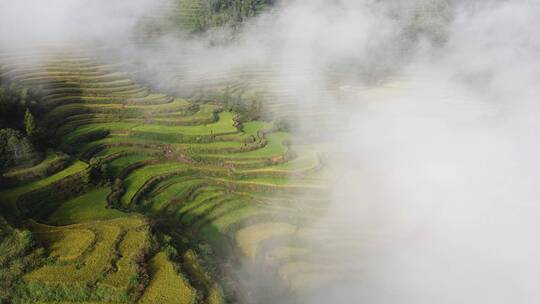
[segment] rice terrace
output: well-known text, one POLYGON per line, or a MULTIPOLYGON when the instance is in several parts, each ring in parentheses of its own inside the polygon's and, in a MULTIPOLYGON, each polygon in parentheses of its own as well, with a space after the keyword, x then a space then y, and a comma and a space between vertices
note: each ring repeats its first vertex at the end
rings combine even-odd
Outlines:
POLYGON ((503 58, 533 81, 540 63, 522 39, 537 46, 539 39, 527 30, 516 36, 512 29, 476 40, 513 13, 524 13, 524 22, 538 22, 534 4, 490 0, 476 6, 457 0, 374 1, 170 0, 151 1, 7 0, 0 4, 0 293, 0 303, 178 303, 182 304, 271 303, 512 303, 534 303, 540 296, 524 282, 537 271, 524 252, 536 252, 518 238, 508 241, 506 232, 479 242, 476 236, 500 231, 501 223, 516 223, 510 229, 521 236, 536 208, 527 204, 513 213, 505 212, 508 197, 534 202, 535 191, 527 187, 536 174, 538 161, 527 157, 534 148, 527 136, 537 125, 526 113, 534 81, 509 86, 506 71, 487 59, 476 65, 459 56, 503 58), (489 255, 498 242, 510 242, 506 255, 489 255), (509 52, 502 40, 522 45, 519 59, 509 52), (507 92, 515 92, 524 102, 506 103, 507 92), (499 180, 498 165, 513 182, 499 180), (504 184, 491 195, 483 190, 504 184), (463 277, 487 283, 476 286, 463 277), (491 220, 476 222, 485 215, 491 220))

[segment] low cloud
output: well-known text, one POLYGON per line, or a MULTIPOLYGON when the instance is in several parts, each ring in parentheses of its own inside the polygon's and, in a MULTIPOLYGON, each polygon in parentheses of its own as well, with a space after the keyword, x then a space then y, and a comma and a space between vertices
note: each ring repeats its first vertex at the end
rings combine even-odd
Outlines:
POLYGON ((539 191, 536 185, 540 177, 540 109, 538 105, 540 74, 540 4, 532 0, 475 2, 434 0, 398 1, 288 1, 250 21, 236 31, 213 30, 201 36, 174 33, 164 34, 147 46, 130 38, 139 20, 162 3, 147 1, 62 1, 9 1, 0 2, 0 42, 3 48, 20 47, 39 42, 86 43, 99 41, 100 45, 115 48, 113 53, 137 62, 146 71, 140 76, 148 82, 187 94, 204 85, 235 77, 237 71, 254 67, 265 72, 264 79, 249 79, 263 83, 266 95, 276 96, 298 108, 297 122, 306 130, 319 133, 328 141, 325 150, 332 200, 327 212, 312 228, 325 233, 313 237, 311 242, 330 246, 340 239, 348 239, 350 248, 329 259, 330 250, 321 250, 321 263, 335 262, 343 279, 300 301, 308 303, 535 303, 540 301, 540 293, 534 284, 540 272, 540 249, 534 238, 540 212, 539 191), (317 121, 302 118, 302 113, 319 113, 317 121))

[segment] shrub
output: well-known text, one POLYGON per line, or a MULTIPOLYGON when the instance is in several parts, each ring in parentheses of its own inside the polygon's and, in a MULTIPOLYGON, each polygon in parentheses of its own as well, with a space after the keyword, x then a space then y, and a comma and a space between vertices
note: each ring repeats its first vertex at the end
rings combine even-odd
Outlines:
POLYGON ((100 159, 101 158, 94 158, 90 159, 89 164, 90 165, 89 170, 90 181, 96 185, 102 184, 106 184, 110 183, 112 178, 110 169, 108 164, 100 159))
POLYGON ((32 235, 30 231, 14 229, 5 221, 3 217, 0 217, 0 303, 9 303, 10 299, 13 295, 13 287, 23 274, 34 268, 43 262, 44 253, 43 249, 37 247, 32 235))
POLYGON ((109 208, 114 208, 119 206, 121 197, 125 194, 125 187, 122 179, 118 178, 116 178, 112 186, 112 190, 110 194, 108 195, 107 200, 107 204, 109 208))

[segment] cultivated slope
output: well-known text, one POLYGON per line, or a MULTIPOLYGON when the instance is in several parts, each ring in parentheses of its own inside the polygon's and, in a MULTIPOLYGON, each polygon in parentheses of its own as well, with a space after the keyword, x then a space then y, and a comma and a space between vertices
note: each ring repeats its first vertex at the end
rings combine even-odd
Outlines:
MULTIPOLYGON (((25 64, 34 54, 3 54, 1 77, 23 86, 39 90, 43 98, 39 102, 39 125, 48 132, 53 147, 42 164, 24 170, 29 172, 51 165, 57 157, 72 157, 63 165, 31 179, 20 178, 0 193, 2 208, 12 219, 31 220, 27 225, 45 247, 50 258, 46 264, 26 274, 14 300, 50 302, 65 301, 111 301, 148 303, 181 301, 185 303, 221 303, 226 299, 247 300, 259 297, 258 292, 244 292, 258 286, 243 275, 244 269, 254 269, 257 276, 281 277, 284 289, 300 289, 309 276, 324 268, 308 258, 312 250, 302 240, 306 231, 301 228, 314 219, 324 206, 324 186, 318 157, 309 146, 291 146, 291 135, 276 128, 272 122, 256 121, 240 124, 235 121, 236 113, 223 111, 218 103, 198 103, 153 91, 135 82, 116 65, 102 65, 85 50, 51 52, 39 67, 25 64), (274 270, 264 275, 256 270, 261 268, 274 270)), ((12 171, 11 176, 26 174, 12 171)))

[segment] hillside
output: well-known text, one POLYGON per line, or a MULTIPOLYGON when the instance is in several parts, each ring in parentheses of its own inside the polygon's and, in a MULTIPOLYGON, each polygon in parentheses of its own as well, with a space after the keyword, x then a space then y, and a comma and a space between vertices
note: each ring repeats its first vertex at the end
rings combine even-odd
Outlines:
POLYGON ((528 111, 536 95, 529 82, 540 69, 517 60, 510 44, 523 45, 522 53, 535 58, 538 49, 528 35, 515 34, 540 19, 533 15, 518 27, 502 28, 489 23, 491 12, 504 19, 513 14, 496 10, 508 4, 498 0, 485 6, 458 0, 297 1, 251 0, 216 0, 58 1, 58 6, 27 0, 0 3, 0 25, 17 26, 15 30, 0 31, 0 303, 125 303, 246 304, 409 303, 466 302, 478 278, 500 280, 505 288, 521 275, 505 267, 525 258, 516 248, 532 243, 525 237, 534 225, 527 222, 526 203, 508 213, 502 206, 518 198, 534 202, 534 172, 536 146, 526 142, 536 136, 534 111, 528 111), (501 224, 507 215, 526 219, 522 228, 513 217, 501 224), (509 85, 519 75, 524 88, 509 85), (501 29, 504 39, 491 38, 501 29))
POLYGON ((15 303, 39 302, 110 301, 118 302, 166 303, 181 296, 185 303, 219 303, 257 296, 242 293, 238 287, 252 282, 240 282, 235 269, 276 265, 284 271, 268 276, 272 280, 280 275, 293 286, 305 266, 282 264, 289 255, 307 256, 309 249, 297 243, 301 222, 315 215, 323 202, 324 183, 320 172, 320 161, 309 146, 291 145, 292 135, 282 130, 271 121, 238 121, 238 113, 227 111, 217 102, 199 103, 153 91, 136 82, 113 65, 101 64, 82 50, 51 51, 40 69, 25 65, 25 59, 33 54, 2 54, 1 80, 3 86, 10 86, 15 90, 33 90, 37 99, 26 104, 35 117, 40 134, 32 139, 37 149, 47 147, 47 152, 33 164, 6 169, 0 195, 5 216, 18 225, 22 223, 43 250, 42 261, 16 275, 17 287, 2 295, 15 303), (301 195, 310 204, 300 205, 292 203, 301 195))

